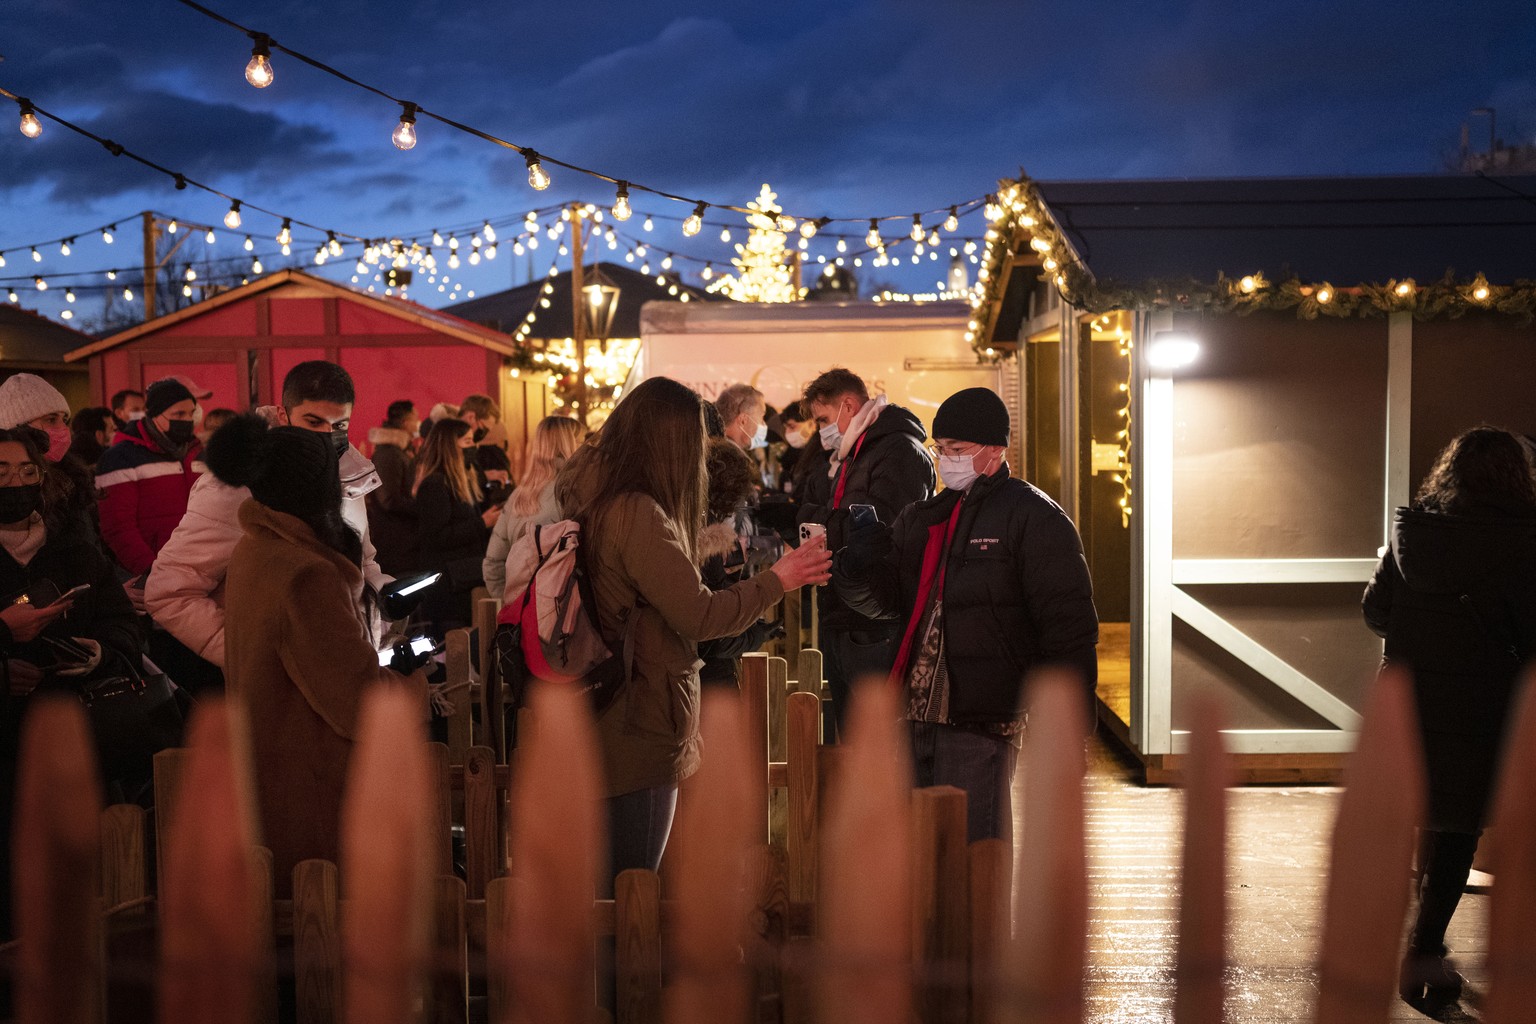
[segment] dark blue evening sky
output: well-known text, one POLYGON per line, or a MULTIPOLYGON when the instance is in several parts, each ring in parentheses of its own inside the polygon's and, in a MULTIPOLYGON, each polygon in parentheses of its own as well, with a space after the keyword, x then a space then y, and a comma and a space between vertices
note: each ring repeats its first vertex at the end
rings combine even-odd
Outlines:
MULTIPOLYGON (((1536 4, 1520 2, 1291 2, 1042 3, 788 0, 770 4, 611 3, 214 2, 214 9, 365 80, 441 113, 551 155, 691 197, 745 204, 767 180, 793 214, 871 217, 925 210, 976 197, 1021 168, 1039 179, 1427 173, 1442 171, 1472 108, 1495 106, 1503 138, 1536 141, 1536 4)), ((153 159, 260 205, 356 235, 422 235, 576 197, 611 204, 612 186, 552 167, 553 187, 534 194, 517 155, 425 120, 415 149, 402 153, 388 142, 399 108, 276 53, 274 85, 258 92, 242 78, 250 41, 171 0, 30 0, 0 5, 0 85, 153 159)), ((41 139, 22 138, 12 109, 0 122, 0 277, 131 266, 139 251, 130 216, 145 208, 217 225, 228 204, 171 183, 47 122, 41 139), (74 255, 32 263, 24 246, 78 231, 74 255), (120 217, 123 236, 110 248, 85 231, 120 217)), ((657 221, 652 245, 722 262, 730 257, 717 226, 685 240, 674 221, 657 221)), ((523 279, 530 264, 503 256, 453 278, 481 295, 523 279)), ((863 280, 931 289, 943 265, 862 270, 863 280)), ((276 223, 252 213, 242 227, 268 252, 276 223)), ((635 194, 636 211, 684 216, 688 209, 635 194)), ((25 285, 22 304, 55 312, 58 287, 41 296, 25 285)), ((236 238, 222 236, 207 255, 240 256, 236 238)), ((100 310, 100 299, 81 299, 78 324, 100 310)), ((413 288, 412 297, 439 306, 448 295, 413 288)), ((545 241, 534 269, 545 271, 554 246, 545 241)), ((835 255, 824 238, 811 251, 835 255)))

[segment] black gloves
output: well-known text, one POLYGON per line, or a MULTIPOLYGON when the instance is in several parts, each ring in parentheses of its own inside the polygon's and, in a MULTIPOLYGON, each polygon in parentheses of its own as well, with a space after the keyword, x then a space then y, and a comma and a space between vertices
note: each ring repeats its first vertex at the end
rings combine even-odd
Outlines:
POLYGON ((847 531, 845 547, 838 553, 839 567, 850 576, 860 577, 865 575, 889 556, 893 548, 892 533, 889 525, 879 522, 860 528, 847 531))

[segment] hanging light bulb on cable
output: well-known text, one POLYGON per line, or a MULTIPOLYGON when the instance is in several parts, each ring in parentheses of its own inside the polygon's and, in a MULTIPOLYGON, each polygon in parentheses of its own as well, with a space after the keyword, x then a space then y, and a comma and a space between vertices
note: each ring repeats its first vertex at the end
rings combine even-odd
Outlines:
POLYGON ((867 245, 871 248, 879 248, 883 243, 878 226, 878 220, 872 217, 870 221, 870 226, 865 239, 867 245))
POLYGON ((541 166, 539 154, 530 148, 523 151, 528 172, 528 184, 535 190, 542 191, 548 188, 551 183, 550 177, 541 166))
POLYGON ((339 257, 343 254, 342 245, 336 237, 334 231, 327 231, 328 236, 327 247, 330 256, 339 257))
POLYGON ((69 256, 71 252, 70 239, 64 239, 60 245, 60 255, 65 256, 69 256))
POLYGON ((922 242, 925 237, 925 232, 921 222, 921 218, 919 214, 914 214, 912 218, 913 222, 911 230, 909 234, 913 241, 922 242))
POLYGON ((117 227, 115 224, 102 230, 102 239, 105 244, 111 244, 115 241, 113 233, 117 227))
POLYGON ((391 136, 392 143, 399 149, 404 150, 412 149, 417 141, 415 126, 417 105, 407 101, 401 101, 402 111, 399 122, 391 136))
POLYGON ((702 227, 703 217, 708 204, 701 201, 696 206, 693 212, 684 222, 682 226, 683 235, 691 237, 698 234, 702 227))
POLYGON ((488 220, 486 220, 483 225, 481 233, 487 243, 494 243, 496 240, 496 233, 488 220))
POLYGON ((239 200, 234 200, 230 209, 225 215, 223 219, 225 226, 233 230, 239 228, 242 222, 242 218, 240 212, 241 204, 239 200))
POLYGON ((612 214, 615 219, 621 221, 627 221, 633 215, 629 200, 628 182, 620 181, 617 186, 617 190, 615 202, 612 208, 612 214))
POLYGON ((35 285, 38 291, 46 291, 48 287, 47 282, 41 277, 39 276, 34 278, 35 285))
POLYGON ((251 273, 255 275, 259 275, 263 273, 263 266, 258 258, 252 260, 251 269, 251 273))
POLYGON ((251 59, 246 66, 244 73, 247 82, 255 88, 262 89, 272 84, 275 76, 270 60, 270 37, 262 33, 250 33, 254 42, 251 59))
POLYGON ((276 241, 281 245, 286 246, 291 243, 291 219, 284 218, 279 231, 276 236, 276 241))
POLYGON ((42 256, 35 246, 31 250, 31 257, 34 262, 42 262, 42 256))
POLYGON ((243 247, 245 251, 249 252, 254 250, 254 243, 251 236, 247 235, 244 240, 243 247))
POLYGON ((216 236, 213 229, 209 228, 205 235, 205 242, 208 244, 214 244, 216 241, 216 236))
POLYGON ((28 138, 35 139, 39 137, 42 131, 42 126, 29 100, 23 98, 18 100, 20 108, 20 122, 19 127, 22 134, 28 138))

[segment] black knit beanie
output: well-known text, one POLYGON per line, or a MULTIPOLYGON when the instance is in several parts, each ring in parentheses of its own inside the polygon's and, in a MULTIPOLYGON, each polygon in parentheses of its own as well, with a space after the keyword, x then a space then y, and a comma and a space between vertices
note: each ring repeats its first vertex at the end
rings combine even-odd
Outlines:
POLYGON ((329 434, 289 426, 269 428, 259 416, 244 415, 233 420, 215 432, 208 445, 204 459, 218 478, 234 486, 248 486, 256 501, 278 511, 311 523, 339 510, 342 496, 336 452, 329 434))
POLYGON ((148 417, 152 418, 158 416, 174 405, 182 401, 196 399, 186 386, 174 378, 165 378, 151 383, 145 392, 145 410, 148 417))
POLYGON ((1010 434, 1010 420, 1007 408, 999 396, 989 388, 977 387, 962 390, 951 396, 941 404, 934 417, 932 428, 932 437, 963 441, 985 445, 1008 446, 1010 434))

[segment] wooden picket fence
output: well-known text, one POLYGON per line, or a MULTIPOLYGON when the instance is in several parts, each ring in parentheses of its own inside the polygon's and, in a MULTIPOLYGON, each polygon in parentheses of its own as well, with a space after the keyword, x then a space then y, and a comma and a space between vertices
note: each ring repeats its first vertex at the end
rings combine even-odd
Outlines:
MULTIPOLYGON (((367 699, 345 799, 341 863, 306 862, 296 868, 292 901, 274 900, 270 858, 260 847, 239 708, 219 702, 199 708, 186 747, 157 764, 158 885, 150 886, 145 818, 136 808, 99 807, 86 724, 77 704, 39 702, 26 721, 15 833, 18 942, 9 951, 20 1022, 123 1020, 108 1011, 109 937, 129 923, 152 919, 158 938, 158 1020, 274 1022, 282 975, 303 1022, 467 1021, 483 990, 490 1022, 593 1021, 597 938, 615 939, 617 995, 612 1017, 619 1022, 1032 1021, 1075 1024, 1083 1019, 1087 921, 1083 788, 1085 723, 1078 684, 1050 673, 1031 681, 1031 732, 1020 762, 1024 817, 1017 865, 1001 840, 965 845, 965 796, 952 788, 911 791, 895 695, 875 684, 856 694, 845 747, 818 747, 819 697, 807 692, 786 695, 786 761, 768 757, 769 660, 745 663, 744 699, 705 695, 706 764, 686 788, 662 881, 649 872, 625 872, 611 902, 592 899, 603 843, 594 729, 581 699, 550 687, 537 691, 511 765, 499 765, 490 747, 469 746, 456 770, 449 748, 424 743, 420 709, 404 691, 381 690, 367 699), (767 843, 767 791, 778 782, 790 793, 785 845, 767 843), (452 874, 448 823, 466 823, 465 880, 452 874)), ((1387 672, 1374 689, 1337 817, 1318 974, 1317 1022, 1387 1021, 1391 1011, 1422 774, 1407 680, 1387 672)), ((1225 791, 1231 768, 1209 711, 1191 737, 1174 1014, 1180 1023, 1222 1021, 1225 958, 1225 791)), ((1536 997, 1536 700, 1527 700, 1514 727, 1495 812, 1499 883, 1492 895, 1485 1020, 1526 1020, 1536 997)))

